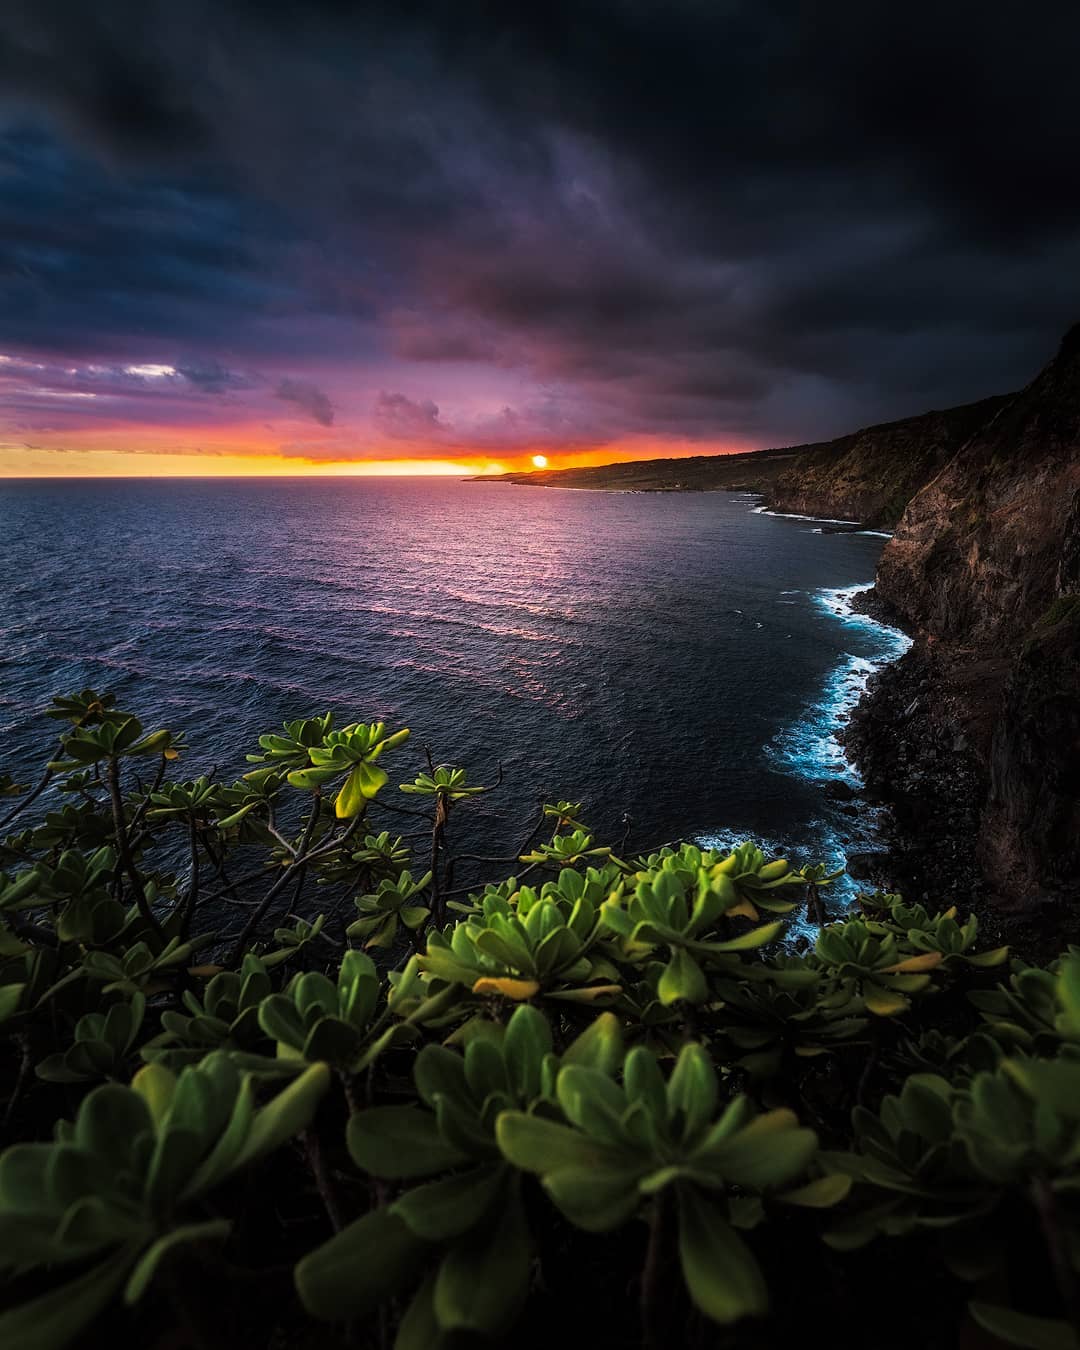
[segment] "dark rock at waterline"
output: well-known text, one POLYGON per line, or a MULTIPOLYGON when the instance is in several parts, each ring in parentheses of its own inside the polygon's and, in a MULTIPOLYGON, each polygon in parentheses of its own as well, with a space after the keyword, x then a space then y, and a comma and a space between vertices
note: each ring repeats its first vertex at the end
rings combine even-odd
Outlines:
POLYGON ((889 804, 883 827, 889 866, 876 865, 877 872, 888 871, 888 884, 915 899, 946 905, 982 895, 983 888, 975 847, 976 806, 985 790, 985 773, 974 750, 954 751, 959 726, 964 725, 970 746, 987 744, 992 729, 984 708, 974 709, 972 691, 989 680, 993 673, 971 667, 961 674, 938 660, 934 652, 919 645, 871 678, 867 694, 854 711, 842 738, 846 748, 861 768, 868 798, 889 804))
POLYGON ((857 849, 846 852, 846 868, 851 877, 857 881, 866 881, 881 889, 889 889, 892 883, 893 869, 893 861, 890 853, 883 849, 857 849))
POLYGON ((852 612, 864 615, 878 622, 910 633, 910 626, 900 611, 880 594, 876 585, 857 592, 850 597, 849 604, 852 612))
POLYGON ((849 802, 856 798, 858 793, 849 783, 842 781, 831 781, 824 786, 823 795, 831 800, 849 802))

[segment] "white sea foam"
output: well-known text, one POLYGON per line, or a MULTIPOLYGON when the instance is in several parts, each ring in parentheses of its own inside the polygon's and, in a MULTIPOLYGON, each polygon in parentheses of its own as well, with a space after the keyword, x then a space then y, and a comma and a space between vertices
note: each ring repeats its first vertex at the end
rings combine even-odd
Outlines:
POLYGON ((865 692, 869 679, 886 664, 899 658, 911 645, 911 639, 901 631, 853 609, 854 597, 868 588, 866 583, 849 586, 819 590, 814 597, 816 605, 848 628, 873 638, 876 650, 868 654, 846 656, 828 676, 822 695, 797 722, 783 732, 769 749, 782 765, 802 777, 819 781, 840 780, 859 787, 863 780, 840 744, 839 735, 850 714, 865 692))
POLYGON ((853 525, 859 525, 863 522, 855 520, 821 517, 813 515, 808 515, 775 511, 763 505, 750 508, 752 513, 766 515, 781 518, 818 522, 824 524, 853 525))
MULTIPOLYGON (((830 672, 821 696, 766 749, 771 758, 786 771, 815 782, 842 781, 858 789, 862 784, 861 776, 846 755, 838 737, 850 713, 864 693, 870 677, 889 662, 899 658, 911 645, 911 639, 899 630, 853 610, 854 597, 868 588, 868 582, 816 591, 813 600, 821 610, 849 628, 873 639, 875 649, 866 655, 848 655, 830 672)), ((754 838, 769 857, 787 856, 795 863, 822 861, 833 871, 847 867, 846 847, 839 826, 822 817, 810 823, 810 843, 754 838)), ((822 898, 831 911, 851 903, 862 886, 845 874, 828 888, 822 898)), ((802 935, 813 942, 818 929, 802 908, 790 917, 784 941, 789 944, 802 935)), ((721 831, 698 837, 700 845, 718 849, 732 849, 747 836, 734 831, 721 831)), ((825 817, 832 813, 824 805, 825 817)))

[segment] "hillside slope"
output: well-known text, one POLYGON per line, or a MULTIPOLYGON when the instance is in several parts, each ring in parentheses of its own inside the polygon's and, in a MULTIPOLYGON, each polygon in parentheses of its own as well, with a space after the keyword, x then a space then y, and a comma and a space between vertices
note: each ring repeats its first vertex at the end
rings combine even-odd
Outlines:
POLYGON ((709 455, 627 462, 593 467, 514 473, 474 480, 522 485, 617 491, 671 491, 742 490, 767 491, 778 476, 791 467, 800 447, 725 455, 709 455))

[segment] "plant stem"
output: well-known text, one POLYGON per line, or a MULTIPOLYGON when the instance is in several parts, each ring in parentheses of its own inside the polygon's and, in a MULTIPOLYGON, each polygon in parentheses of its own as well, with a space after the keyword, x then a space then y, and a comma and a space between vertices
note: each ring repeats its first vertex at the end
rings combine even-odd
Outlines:
POLYGON ((671 1215, 672 1198, 667 1187, 656 1195, 650 1218, 646 1251, 642 1269, 639 1300, 643 1350, 660 1350, 667 1342, 662 1314, 661 1279, 666 1258, 671 1215))
POLYGON ((309 1127, 302 1132, 302 1140, 307 1161, 325 1210, 335 1233, 340 1232, 344 1225, 339 1202, 330 1174, 326 1166, 321 1144, 316 1131, 309 1127))
POLYGON ((8 1100, 4 1115, 4 1121, 5 1125, 9 1123, 20 1100, 33 1064, 33 1059, 30 1036, 28 1032, 24 1032, 16 1038, 20 1046, 21 1053, 19 1067, 15 1083, 11 1095, 8 1100))
POLYGON ((440 890, 439 873, 440 849, 444 836, 445 811, 440 797, 432 833, 432 845, 430 866, 432 898, 431 914, 434 924, 437 928, 442 926, 445 916, 445 904, 440 890))
POLYGON ((145 792, 140 803, 133 815, 130 828, 133 833, 138 830, 141 826, 153 794, 158 790, 164 777, 167 764, 166 758, 162 754, 154 780, 149 790, 145 792))
POLYGON ((198 900, 200 874, 199 851, 199 838, 196 816, 192 813, 189 819, 189 840, 191 860, 191 874, 188 892, 181 920, 180 937, 182 941, 187 941, 190 936, 194 915, 198 900))
POLYGON ((112 808, 114 827, 122 867, 129 877, 136 905, 141 916, 159 937, 163 937, 162 929, 149 904, 131 851, 120 788, 119 760, 113 756, 108 759, 107 778, 112 808))
POLYGON ((52 770, 47 768, 44 772, 42 777, 30 792, 19 800, 12 810, 0 820, 0 829, 4 828, 38 797, 52 779, 52 770))
MULTIPOLYGON (((282 874, 272 886, 254 911, 240 934, 228 959, 230 964, 237 964, 245 946, 257 929, 273 901, 289 880, 294 878, 295 870, 315 858, 322 856, 345 843, 355 831, 364 817, 358 815, 350 823, 346 830, 339 838, 326 841, 306 854, 301 854, 282 874)), ((309 822, 309 836, 311 827, 309 822)))
MULTIPOLYGON (((308 851, 321 809, 322 791, 321 787, 316 787, 314 791, 311 811, 298 852, 301 857, 308 851)), ((293 895, 291 908, 295 909, 299 903, 306 876, 306 870, 302 865, 298 870, 296 886, 293 895)))
POLYGON ((1032 1180, 1031 1195, 1037 1212, 1059 1295, 1066 1315, 1074 1331, 1080 1338, 1080 1302, 1066 1237, 1061 1225, 1054 1192, 1045 1177, 1037 1176, 1032 1180))

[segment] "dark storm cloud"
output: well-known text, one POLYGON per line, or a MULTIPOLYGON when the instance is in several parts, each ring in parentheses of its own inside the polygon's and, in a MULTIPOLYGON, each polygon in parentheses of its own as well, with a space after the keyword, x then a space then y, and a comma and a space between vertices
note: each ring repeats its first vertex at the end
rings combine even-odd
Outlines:
MULTIPOLYGON (((8 137, 0 201, 0 340, 93 350, 155 337, 242 368, 268 352, 364 354, 373 322, 398 362, 522 372, 535 386, 518 411, 488 417, 490 445, 547 432, 553 442, 644 433, 720 441, 798 439, 999 390, 1025 380, 1080 311, 1080 118, 1073 74, 1080 51, 1080 8, 1062 3, 868 5, 845 0, 818 7, 790 0, 677 1, 661 6, 606 0, 494 6, 481 0, 352 8, 338 4, 80 3, 8 0, 0 12, 0 92, 12 118, 45 118, 74 155, 39 134, 8 137)), ((466 425, 421 397, 375 407, 381 432, 445 443, 466 425)))
POLYGON ((415 401, 398 392, 380 391, 372 411, 372 420, 377 429, 385 435, 394 439, 417 440, 443 436, 447 429, 446 424, 441 421, 437 404, 431 400, 415 401))
POLYGON ((255 381, 250 375, 228 369, 217 360, 212 357, 179 362, 176 368, 179 375, 200 390, 209 393, 224 393, 230 390, 250 388, 255 381))
POLYGON ((335 410, 327 394, 310 382, 287 377, 279 382, 274 392, 276 398, 295 405, 321 425, 330 426, 334 423, 335 410))

